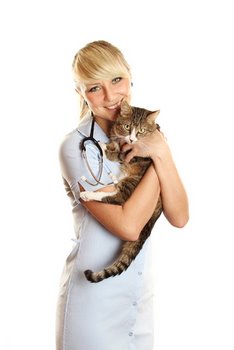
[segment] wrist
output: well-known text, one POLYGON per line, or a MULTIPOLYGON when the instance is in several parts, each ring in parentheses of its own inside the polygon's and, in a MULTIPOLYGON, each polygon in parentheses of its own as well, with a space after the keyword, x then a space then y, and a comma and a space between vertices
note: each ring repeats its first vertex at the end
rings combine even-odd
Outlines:
POLYGON ((159 147, 158 146, 156 151, 151 157, 152 160, 155 165, 158 163, 165 162, 172 160, 172 156, 169 148, 167 144, 166 143, 159 147))

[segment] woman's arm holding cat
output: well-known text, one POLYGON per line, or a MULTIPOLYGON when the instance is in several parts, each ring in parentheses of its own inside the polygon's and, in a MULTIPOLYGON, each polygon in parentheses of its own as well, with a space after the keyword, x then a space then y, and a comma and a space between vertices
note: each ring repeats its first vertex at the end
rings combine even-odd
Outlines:
MULTIPOLYGON (((85 202, 81 200, 82 204, 86 207, 93 216, 112 233, 124 240, 131 241, 137 240, 142 229, 152 215, 157 203, 160 191, 160 187, 157 175, 153 166, 150 167, 130 197, 122 206, 118 205, 109 204, 93 201, 85 202), (151 186, 153 182, 155 186, 151 186)), ((112 185, 100 190, 101 191, 110 192, 116 190, 112 185)))
MULTIPOLYGON (((82 203, 98 221, 106 227, 112 233, 124 240, 137 240, 141 231, 145 224, 150 218, 156 205, 160 190, 163 202, 163 210, 164 214, 170 223, 177 227, 182 227, 188 222, 188 202, 186 193, 174 163, 168 146, 163 136, 160 132, 155 132, 155 134, 149 138, 144 138, 144 142, 140 141, 132 145, 123 145, 123 151, 131 150, 127 155, 126 160, 129 161, 133 156, 151 157, 155 166, 150 167, 133 193, 126 203, 122 206, 108 204, 92 201, 82 203)), ((101 190, 109 192, 114 190, 113 185, 101 190)))
POLYGON ((162 133, 161 134, 157 129, 154 134, 139 141, 132 145, 125 144, 122 149, 123 152, 129 151, 126 157, 126 161, 130 161, 134 156, 151 157, 153 161, 155 169, 157 173, 160 185, 163 204, 163 211, 166 218, 173 226, 182 227, 186 224, 189 218, 188 200, 186 192, 175 165, 168 145, 162 133))

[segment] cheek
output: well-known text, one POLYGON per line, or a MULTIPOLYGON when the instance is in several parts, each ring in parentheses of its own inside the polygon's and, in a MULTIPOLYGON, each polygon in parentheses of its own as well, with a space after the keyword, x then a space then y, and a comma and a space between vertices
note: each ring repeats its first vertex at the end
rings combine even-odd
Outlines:
POLYGON ((128 80, 124 80, 126 81, 123 81, 121 85, 118 86, 118 90, 119 94, 121 94, 126 96, 130 95, 131 88, 130 87, 130 82, 128 80))
POLYGON ((85 99, 88 103, 90 106, 91 107, 98 107, 100 104, 102 100, 101 95, 100 97, 97 93, 95 94, 87 94, 85 95, 85 99))

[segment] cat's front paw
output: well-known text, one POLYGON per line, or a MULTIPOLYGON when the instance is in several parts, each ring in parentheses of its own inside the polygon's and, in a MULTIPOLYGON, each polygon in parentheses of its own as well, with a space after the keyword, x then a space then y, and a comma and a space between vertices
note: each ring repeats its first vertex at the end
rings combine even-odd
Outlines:
POLYGON ((94 199, 93 196, 94 198, 93 194, 95 194, 91 191, 82 191, 84 192, 80 192, 80 198, 84 201, 90 201, 94 199))
POLYGON ((107 196, 107 192, 96 192, 88 191, 84 191, 80 193, 80 198, 85 201, 91 201, 93 200, 98 201, 102 201, 103 198, 107 196))

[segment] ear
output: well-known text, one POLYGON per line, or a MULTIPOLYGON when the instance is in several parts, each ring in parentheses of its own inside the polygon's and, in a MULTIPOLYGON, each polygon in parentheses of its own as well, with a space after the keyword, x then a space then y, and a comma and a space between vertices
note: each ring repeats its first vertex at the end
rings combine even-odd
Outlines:
POLYGON ((160 110, 156 110, 156 111, 150 113, 147 117, 148 121, 154 123, 152 122, 156 122, 155 121, 158 116, 160 112, 160 110))
POLYGON ((132 110, 131 106, 130 106, 126 100, 123 100, 121 104, 121 107, 120 114, 123 116, 127 114, 127 115, 131 114, 132 110))

